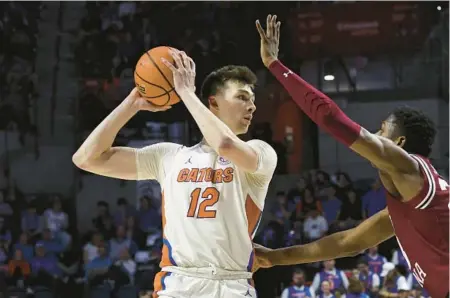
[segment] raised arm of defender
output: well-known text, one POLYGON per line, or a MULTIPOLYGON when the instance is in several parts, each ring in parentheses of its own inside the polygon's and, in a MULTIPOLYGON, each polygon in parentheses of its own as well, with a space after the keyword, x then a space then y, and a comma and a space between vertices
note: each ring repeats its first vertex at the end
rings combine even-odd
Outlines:
POLYGON ((349 147, 363 157, 367 159, 376 167, 381 170, 392 174, 403 173, 419 173, 418 164, 401 148, 391 141, 376 134, 371 133, 347 117, 339 107, 330 99, 324 94, 309 84, 281 63, 278 59, 278 53, 280 30, 280 23, 276 21, 276 16, 267 16, 267 27, 265 32, 257 20, 256 26, 261 38, 261 57, 265 65, 280 82, 298 105, 316 124, 329 133, 335 138, 349 147))
MULTIPOLYGON (((164 111, 171 108, 170 106, 162 107, 156 107, 146 100, 140 97, 137 88, 134 88, 124 101, 97 126, 80 147, 73 156, 72 160, 76 166, 86 171, 109 177, 130 180, 138 180, 138 172, 136 162, 136 157, 140 150, 144 150, 146 148, 140 149, 129 148, 123 147, 112 147, 113 142, 119 131, 138 111, 143 110, 155 112, 160 111, 164 111)), ((147 179, 156 177, 141 177, 147 179)))
POLYGON ((356 227, 352 229, 330 235, 308 244, 272 250, 255 244, 256 255, 259 267, 269 267, 279 265, 290 265, 315 262, 344 257, 353 256, 394 236, 394 231, 386 208, 371 217, 356 227))

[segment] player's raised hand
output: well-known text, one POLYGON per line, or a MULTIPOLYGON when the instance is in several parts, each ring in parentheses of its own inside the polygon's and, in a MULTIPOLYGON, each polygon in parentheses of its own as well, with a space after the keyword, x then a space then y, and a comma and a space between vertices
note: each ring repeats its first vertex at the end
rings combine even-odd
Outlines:
POLYGON ((266 30, 263 29, 258 19, 256 22, 256 27, 261 39, 260 52, 261 57, 264 64, 267 68, 274 61, 278 60, 279 42, 281 22, 277 21, 277 16, 268 14, 266 22, 266 30))
POLYGON ((162 62, 172 71, 174 80, 175 89, 179 95, 180 94, 186 91, 195 91, 195 76, 196 74, 195 69, 196 67, 194 62, 185 52, 181 51, 171 48, 169 51, 174 60, 175 65, 171 64, 170 62, 163 58, 161 58, 162 62))
POLYGON ((141 96, 139 92, 137 87, 135 87, 130 93, 125 100, 129 102, 132 108, 136 110, 137 111, 141 111, 141 110, 154 112, 165 111, 171 108, 172 107, 167 105, 165 106, 157 106, 153 104, 149 101, 142 97, 141 96))

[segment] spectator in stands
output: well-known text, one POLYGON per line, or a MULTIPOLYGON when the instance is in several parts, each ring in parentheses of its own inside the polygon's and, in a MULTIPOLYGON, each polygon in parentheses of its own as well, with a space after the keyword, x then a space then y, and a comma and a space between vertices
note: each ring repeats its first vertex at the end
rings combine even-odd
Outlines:
POLYGON ((307 187, 306 187, 301 196, 301 201, 297 204, 296 209, 294 213, 294 220, 299 221, 303 221, 309 213, 311 211, 317 211, 322 214, 322 206, 320 202, 315 196, 313 187, 309 186, 307 187))
POLYGON ((356 278, 352 277, 350 278, 349 279, 349 285, 348 289, 347 294, 340 296, 343 298, 369 298, 369 296, 365 293, 364 292, 364 287, 361 281, 356 278))
POLYGON ((137 61, 141 53, 141 48, 139 44, 133 37, 131 32, 126 32, 124 38, 123 42, 120 43, 118 47, 118 54, 126 59, 125 61, 137 61))
POLYGON ((285 244, 283 243, 284 235, 284 234, 282 230, 280 232, 280 227, 278 223, 272 221, 268 223, 268 224, 263 230, 259 236, 258 234, 258 238, 260 238, 260 242, 265 246, 269 248, 278 248, 285 244))
POLYGON ((315 172, 315 182, 314 184, 315 188, 315 192, 318 197, 322 197, 327 196, 327 190, 326 190, 331 184, 330 178, 329 174, 324 171, 320 170, 319 170, 315 172))
POLYGON ((375 296, 379 290, 380 288, 380 278, 378 274, 371 271, 370 272, 368 261, 364 258, 362 257, 358 259, 357 267, 359 272, 358 275, 358 279, 363 283, 366 293, 367 293, 371 296, 375 296))
POLYGON ((6 254, 9 254, 12 237, 11 232, 7 226, 7 225, 4 218, 0 217, 0 250, 4 250, 2 251, 6 254))
POLYGON ((92 221, 95 229, 99 231, 103 230, 104 228, 104 220, 111 217, 109 209, 109 205, 107 202, 103 201, 99 201, 98 203, 97 201, 97 215, 92 221))
POLYGON ((286 236, 285 243, 286 246, 290 246, 300 244, 302 243, 303 235, 303 223, 298 221, 293 223, 293 227, 292 228, 286 236))
POLYGON ((63 252, 65 248, 56 238, 52 237, 52 232, 48 229, 43 230, 42 239, 40 242, 44 247, 48 255, 52 254, 56 257, 59 254, 63 252))
POLYGON ((379 297, 393 297, 406 298, 409 290, 409 287, 406 278, 399 273, 394 264, 388 262, 383 265, 383 268, 381 274, 382 279, 383 279, 382 283, 382 287, 379 293, 379 297))
POLYGON ((64 249, 67 249, 71 243, 72 239, 71 235, 65 231, 68 227, 68 215, 62 209, 62 205, 61 201, 59 197, 53 197, 53 203, 52 208, 47 209, 44 213, 45 227, 51 231, 53 237, 63 245, 64 249))
POLYGON ((420 285, 416 285, 418 286, 415 286, 410 290, 408 298, 431 298, 420 285))
POLYGON ((347 197, 348 191, 353 189, 352 182, 349 175, 347 173, 343 172, 337 172, 334 177, 335 177, 333 182, 337 185, 337 197, 342 200, 345 201, 346 197, 347 197))
POLYGON ((34 254, 34 250, 33 246, 29 243, 28 234, 24 232, 19 236, 19 240, 15 245, 14 243, 13 251, 20 250, 21 252, 24 260, 28 261, 28 262, 32 260, 34 254))
POLYGON ((371 188, 362 198, 363 218, 367 218, 377 213, 386 207, 386 196, 385 189, 383 188, 379 179, 376 179, 371 188))
MULTIPOLYGON (((427 290, 420 285, 417 280, 414 276, 412 272, 408 270, 404 271, 409 271, 406 278, 408 287, 411 290, 410 293, 411 296, 414 297, 418 296, 420 298, 429 298, 430 296, 427 290)), ((401 265, 397 266, 395 267, 397 268, 402 267, 401 265)), ((409 268, 407 267, 403 267, 404 269, 409 268)))
POLYGON ((69 285, 73 286, 77 282, 76 279, 77 275, 80 276, 80 257, 77 249, 71 249, 61 254, 58 261, 58 265, 62 272, 62 278, 61 276, 62 285, 69 285))
POLYGON ((368 249, 368 251, 364 256, 368 263, 370 271, 377 274, 381 274, 382 270, 383 270, 383 266, 387 261, 387 259, 383 256, 378 253, 378 246, 374 246, 374 247, 368 249))
POLYGON ((304 223, 304 234, 307 241, 311 242, 318 239, 323 237, 327 233, 328 229, 328 224, 325 218, 316 210, 311 210, 308 214, 306 219, 304 223))
POLYGON ((124 248, 120 253, 119 259, 115 262, 115 265, 119 267, 126 274, 128 278, 128 282, 123 283, 126 284, 133 283, 134 281, 134 276, 136 272, 136 262, 132 259, 128 250, 124 248))
POLYGON ((145 233, 141 231, 139 227, 136 225, 136 221, 135 217, 131 216, 127 218, 126 225, 126 237, 136 243, 138 247, 145 247, 146 240, 145 233))
POLYGON ((393 252, 391 262, 395 265, 401 265, 405 267, 406 268, 408 268, 408 262, 405 257, 400 248, 398 248, 393 252))
POLYGON ((88 262, 85 266, 85 277, 87 281, 90 286, 94 286, 100 284, 107 279, 107 274, 112 264, 113 263, 111 259, 108 255, 107 251, 104 245, 100 245, 98 248, 98 257, 94 258, 92 261, 88 262))
POLYGON ((113 220, 112 217, 108 217, 103 220, 103 228, 100 230, 99 230, 103 236, 103 237, 105 240, 109 240, 114 237, 116 233, 116 229, 113 224, 113 220))
POLYGON ((324 281, 328 281, 330 284, 330 289, 332 293, 338 290, 343 294, 348 287, 349 283, 348 278, 344 272, 340 270, 335 268, 335 260, 329 260, 322 263, 324 267, 322 271, 316 274, 310 288, 316 293, 318 292, 322 293, 323 289, 318 290, 320 286, 324 281))
POLYGON ((114 224, 117 226, 122 225, 126 225, 126 221, 128 217, 137 215, 136 214, 136 209, 128 204, 128 201, 124 198, 119 198, 117 201, 117 205, 118 209, 114 214, 113 219, 114 217, 114 224))
POLYGON ((90 262, 94 259, 98 257, 98 251, 100 246, 104 245, 103 236, 100 232, 94 232, 91 237, 91 241, 86 244, 83 248, 83 258, 84 264, 86 264, 90 262))
POLYGON ((294 203, 297 205, 300 201, 302 197, 304 191, 308 184, 306 178, 302 177, 301 176, 297 182, 296 181, 296 186, 289 191, 287 197, 289 201, 294 203))
POLYGON ((8 266, 8 279, 7 283, 11 286, 17 286, 21 288, 25 287, 25 283, 30 275, 31 271, 30 265, 23 257, 22 251, 19 249, 14 250, 14 258, 9 261, 8 266))
POLYGON ((315 293, 309 290, 311 289, 305 285, 306 278, 303 270, 299 268, 296 268, 292 276, 292 285, 284 289, 282 293, 280 298, 291 298, 300 297, 311 298, 315 298, 315 293))
POLYGON ((325 280, 321 282, 320 287, 320 292, 317 298, 336 298, 332 291, 332 284, 330 281, 326 280, 325 280))
POLYGON ((160 231, 161 227, 161 216, 157 209, 153 205, 149 197, 145 196, 140 199, 140 206, 139 210, 137 214, 137 218, 139 225, 140 230, 146 233, 152 233, 158 231, 160 231))
POLYGON ((330 228, 330 230, 335 230, 337 222, 338 219, 341 211, 342 202, 336 197, 336 189, 334 185, 330 185, 325 189, 323 190, 324 194, 326 194, 322 202, 323 214, 330 228))
POLYGON ((136 251, 137 251, 137 247, 136 243, 132 240, 126 238, 126 230, 124 226, 118 226, 116 229, 116 237, 109 240, 109 249, 110 253, 109 254, 110 258, 114 261, 119 259, 122 251, 125 250, 129 251, 133 256, 136 251))
POLYGON ((279 191, 276 195, 276 204, 274 205, 271 213, 272 213, 274 217, 274 221, 278 224, 283 231, 285 231, 290 225, 289 219, 291 215, 292 211, 293 208, 290 206, 285 193, 284 191, 279 191))
POLYGON ((57 277, 61 276, 62 273, 60 267, 59 269, 57 258, 52 254, 47 255, 45 248, 42 242, 37 242, 35 246, 35 256, 31 262, 32 275, 33 279, 32 281, 33 285, 46 286, 44 287, 52 288, 57 277))
POLYGON ((1 191, 0 192, 0 216, 3 217, 8 217, 12 215, 13 213, 13 211, 10 204, 9 203, 5 201, 5 195, 3 190, 1 191))
POLYGON ((43 221, 41 217, 36 211, 35 201, 31 201, 28 205, 27 209, 23 212, 21 220, 21 224, 22 232, 28 233, 29 237, 33 239, 37 239, 40 235, 42 231, 43 227, 43 221))
POLYGON ((363 217, 362 214, 361 202, 354 190, 347 191, 341 207, 341 211, 338 218, 338 223, 339 229, 344 230, 349 229, 356 226, 361 222, 363 217))

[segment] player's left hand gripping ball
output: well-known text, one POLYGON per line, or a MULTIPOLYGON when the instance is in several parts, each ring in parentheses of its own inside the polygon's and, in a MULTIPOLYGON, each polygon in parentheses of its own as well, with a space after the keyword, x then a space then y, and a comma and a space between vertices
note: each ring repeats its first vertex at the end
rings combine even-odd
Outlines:
POLYGON ((170 62, 163 58, 160 60, 172 71, 174 79, 174 86, 177 93, 180 94, 184 92, 189 91, 195 92, 195 83, 196 67, 194 61, 182 51, 179 51, 175 49, 172 49, 169 51, 173 58, 176 65, 171 64, 170 62))

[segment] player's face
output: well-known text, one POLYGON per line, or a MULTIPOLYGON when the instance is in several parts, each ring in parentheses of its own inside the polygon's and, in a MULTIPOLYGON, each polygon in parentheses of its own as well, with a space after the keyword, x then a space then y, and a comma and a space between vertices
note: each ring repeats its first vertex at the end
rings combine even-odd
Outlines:
POLYGON ((395 117, 391 115, 387 119, 382 122, 381 127, 381 128, 376 134, 383 137, 387 138, 391 140, 398 145, 402 147, 406 138, 403 136, 398 136, 397 129, 398 131, 398 127, 395 120, 395 117))
POLYGON ((212 110, 236 135, 245 134, 248 130, 254 113, 256 109, 255 102, 254 104, 255 97, 251 85, 231 81, 227 81, 219 94, 215 96, 215 105, 212 105, 212 110))

